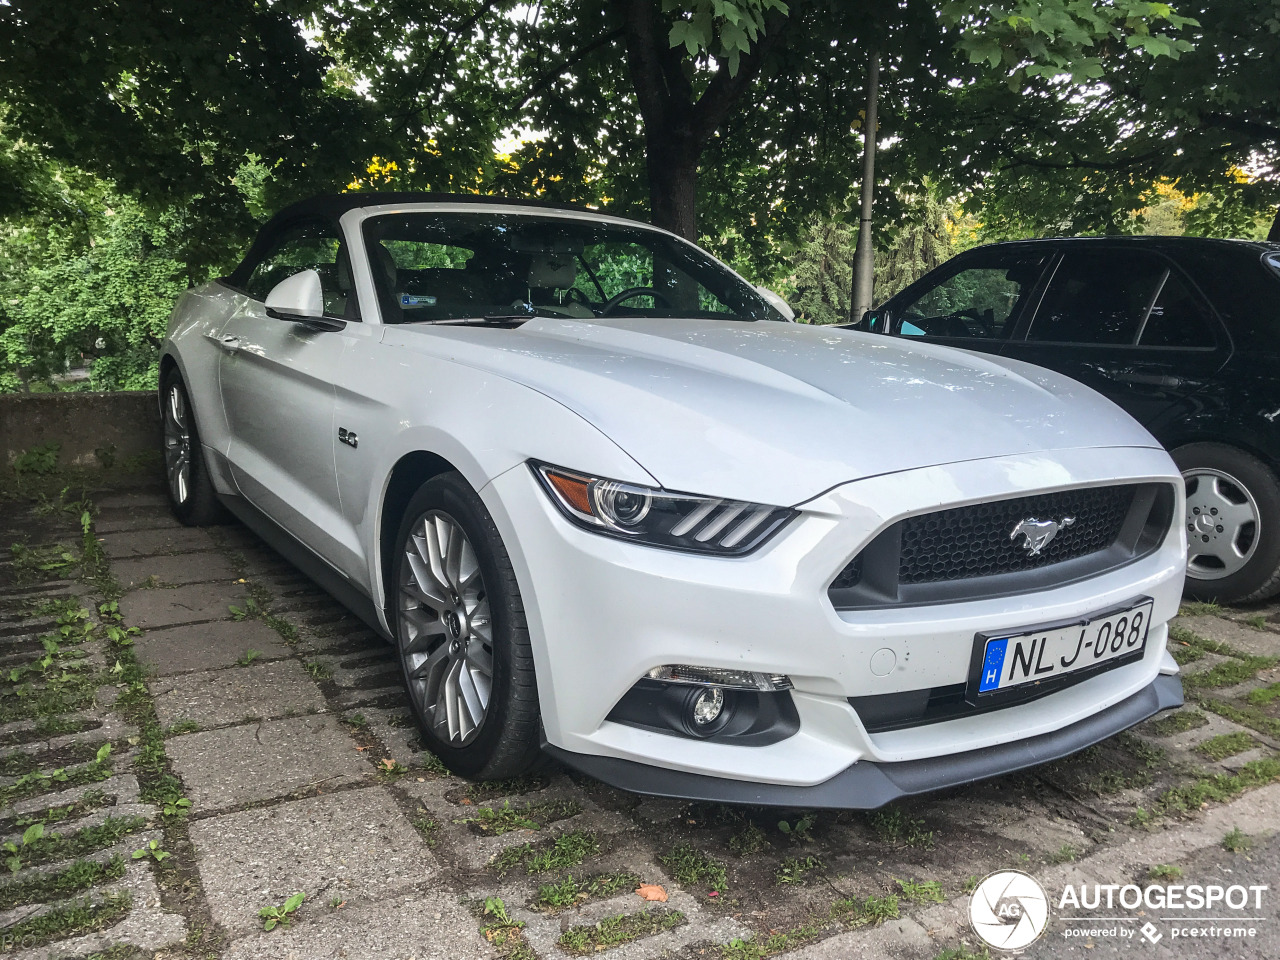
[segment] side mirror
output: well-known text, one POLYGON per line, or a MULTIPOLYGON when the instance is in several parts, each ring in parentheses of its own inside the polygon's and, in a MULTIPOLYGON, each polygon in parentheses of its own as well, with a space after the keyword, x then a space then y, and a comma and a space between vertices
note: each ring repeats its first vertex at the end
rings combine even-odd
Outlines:
POLYGON ((780 313, 787 321, 794 321, 795 317, 795 312, 785 299, 773 291, 763 286, 757 286, 755 289, 760 296, 780 313))
POLYGON ((320 276, 315 269, 307 269, 293 275, 280 282, 268 293, 265 303, 267 315, 275 319, 306 324, 312 328, 328 330, 342 330, 346 322, 324 317, 323 292, 320 276))

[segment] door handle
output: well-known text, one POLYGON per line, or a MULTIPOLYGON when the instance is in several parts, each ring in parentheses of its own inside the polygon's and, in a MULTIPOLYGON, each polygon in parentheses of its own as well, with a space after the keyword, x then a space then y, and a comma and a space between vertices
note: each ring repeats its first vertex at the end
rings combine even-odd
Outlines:
POLYGON ((205 337, 221 348, 229 352, 233 352, 239 349, 241 342, 241 337, 234 335, 217 335, 206 332, 205 337))
POLYGON ((1170 388, 1182 387, 1184 380, 1178 377, 1158 374, 1130 373, 1126 372, 1114 374, 1113 379, 1125 383, 1137 385, 1170 388))

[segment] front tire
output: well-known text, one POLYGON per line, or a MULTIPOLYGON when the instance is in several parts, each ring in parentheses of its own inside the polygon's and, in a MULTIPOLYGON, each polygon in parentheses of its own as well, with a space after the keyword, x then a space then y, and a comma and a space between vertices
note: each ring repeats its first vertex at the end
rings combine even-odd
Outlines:
POLYGON ((228 515, 218 499, 207 469, 193 408, 181 375, 175 367, 166 373, 162 383, 163 452, 167 487, 173 513, 184 525, 197 526, 218 524, 226 521, 228 515))
POLYGON ((447 473, 425 482, 410 501, 397 534, 394 566, 396 640, 412 709, 428 747, 455 773, 477 780, 507 779, 528 772, 540 758, 540 716, 528 629, 515 575, 498 531, 481 499, 458 473, 447 473))
POLYGON ((1217 443, 1192 443, 1171 452, 1187 486, 1187 510, 1185 521, 1189 545, 1185 594, 1195 599, 1208 601, 1249 602, 1265 600, 1280 591, 1280 482, 1265 462, 1237 448, 1217 443))

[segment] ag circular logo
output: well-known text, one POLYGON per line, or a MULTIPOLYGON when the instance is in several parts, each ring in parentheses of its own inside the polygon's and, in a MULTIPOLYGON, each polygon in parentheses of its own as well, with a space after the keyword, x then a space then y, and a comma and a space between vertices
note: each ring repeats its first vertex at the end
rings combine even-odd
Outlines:
POLYGON ((972 893, 969 908, 970 921, 975 933, 987 944, 998 949, 1016 951, 1027 947, 1040 937, 1048 925, 1049 907, 1047 895, 1039 883, 1028 875, 1019 871, 1000 871, 991 874, 981 881, 972 893))

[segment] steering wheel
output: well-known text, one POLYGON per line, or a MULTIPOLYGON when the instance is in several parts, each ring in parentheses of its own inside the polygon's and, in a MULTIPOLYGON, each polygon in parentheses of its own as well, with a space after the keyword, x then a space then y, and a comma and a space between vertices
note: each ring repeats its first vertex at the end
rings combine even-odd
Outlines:
POLYGON ((663 293, 651 287, 638 286, 623 290, 611 298, 599 309, 598 316, 608 316, 619 306, 626 301, 638 296, 645 295, 652 297, 656 301, 660 301, 665 308, 671 309, 671 302, 663 293))
POLYGON ((576 287, 570 287, 565 292, 565 300, 576 303, 590 309, 595 312, 594 306, 588 295, 576 287))
POLYGON ((971 320, 977 324, 985 338, 994 338, 995 334, 994 328, 988 321, 984 315, 975 308, 967 308, 955 312, 950 316, 971 320))

